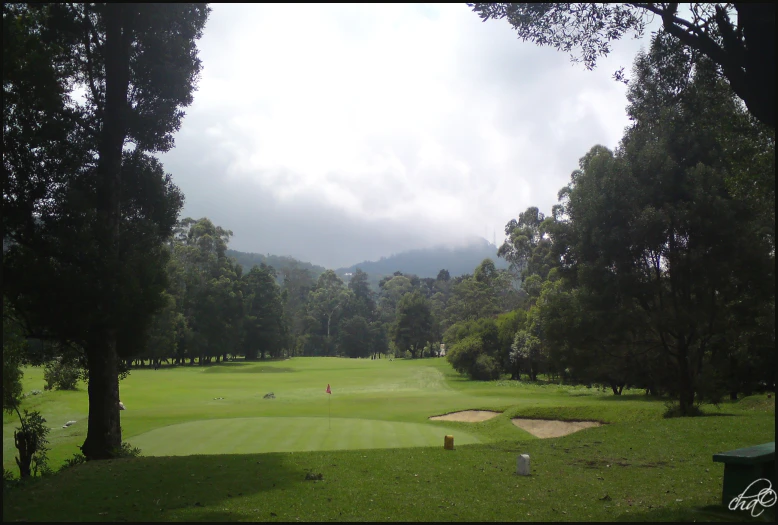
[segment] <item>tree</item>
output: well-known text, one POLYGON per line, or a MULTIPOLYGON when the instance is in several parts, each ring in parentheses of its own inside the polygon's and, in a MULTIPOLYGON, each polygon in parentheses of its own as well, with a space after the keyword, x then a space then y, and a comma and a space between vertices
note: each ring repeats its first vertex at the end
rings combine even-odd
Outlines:
POLYGON ((752 204, 732 197, 726 182, 730 167, 725 150, 730 122, 739 120, 743 112, 727 85, 718 78, 713 63, 701 60, 687 86, 683 79, 683 62, 690 59, 676 41, 660 34, 652 44, 651 52, 636 61, 636 82, 630 87, 628 112, 636 124, 628 129, 617 153, 596 145, 581 161, 581 169, 572 174, 570 185, 560 192, 562 224, 556 231, 560 238, 553 243, 562 263, 560 270, 568 285, 581 291, 586 310, 594 313, 600 332, 590 337, 607 347, 635 345, 660 351, 662 365, 670 368, 672 380, 664 386, 679 399, 681 414, 691 414, 694 402, 704 395, 704 377, 714 375, 717 358, 730 344, 732 335, 741 332, 740 322, 750 324, 774 297, 774 247, 753 227, 759 216, 752 204), (658 108, 655 101, 666 101, 658 108))
POLYGON ((471 276, 467 276, 452 286, 452 291, 446 307, 446 321, 448 325, 464 320, 473 320, 484 317, 491 317, 500 311, 496 294, 491 281, 479 280, 471 276))
POLYGON ((46 421, 38 411, 20 413, 19 408, 23 395, 22 376, 23 378, 22 366, 28 346, 22 328, 14 317, 13 309, 4 300, 3 309, 3 411, 9 413, 17 413, 21 426, 16 428, 14 435, 14 443, 20 455, 15 459, 20 471, 20 477, 25 478, 35 474, 39 471, 46 468, 47 436, 49 429, 44 425, 46 421))
POLYGON ((284 315, 288 328, 287 328, 293 349, 297 349, 303 336, 307 305, 309 292, 314 288, 315 282, 309 269, 302 268, 295 262, 281 270, 283 275, 282 293, 284 294, 284 315))
POLYGON ((573 56, 574 61, 583 61, 588 69, 593 69, 597 59, 610 53, 610 43, 630 33, 641 35, 649 18, 655 15, 661 19, 663 31, 676 39, 684 46, 716 64, 734 91, 745 103, 751 113, 763 123, 775 130, 775 4, 738 3, 730 4, 689 3, 689 15, 685 19, 678 14, 679 3, 590 4, 586 3, 561 4, 543 3, 533 4, 473 3, 468 5, 484 20, 507 18, 522 40, 542 45, 549 45, 569 53, 580 48, 580 56, 573 56))
POLYGON ((244 322, 245 326, 244 355, 249 359, 256 358, 259 351, 263 360, 266 355, 279 358, 285 345, 287 332, 283 317, 283 306, 280 289, 275 279, 275 273, 272 268, 262 263, 262 266, 254 266, 243 278, 243 296, 246 302, 244 322))
POLYGON ((3 312, 3 389, 3 411, 12 412, 20 403, 23 391, 22 380, 23 375, 22 368, 27 342, 23 336, 21 328, 13 316, 11 308, 4 299, 3 312))
POLYGON ((397 306, 396 320, 393 329, 393 337, 395 344, 402 352, 410 351, 414 360, 427 343, 434 339, 434 321, 429 302, 418 290, 403 296, 397 306))
POLYGON ((89 425, 82 451, 89 460, 112 458, 121 445, 118 374, 119 357, 140 348, 152 314, 163 305, 160 294, 165 285, 165 255, 161 242, 170 234, 183 198, 151 153, 169 151, 193 92, 201 66, 194 43, 201 35, 209 10, 204 4, 3 4, 4 237, 13 243, 4 261, 5 283, 14 282, 12 289, 3 291, 31 329, 59 341, 77 342, 86 354, 89 379, 89 425), (86 97, 80 102, 69 96, 73 88, 84 88, 86 97))
POLYGON ((165 302, 163 308, 156 313, 150 327, 144 351, 139 357, 148 359, 157 367, 162 360, 176 356, 178 349, 179 333, 185 322, 184 316, 178 310, 175 297, 165 290, 162 295, 165 302))
POLYGON ((510 372, 513 379, 519 380, 519 370, 514 366, 512 366, 511 353, 516 333, 525 326, 527 317, 526 311, 518 309, 499 315, 495 322, 497 333, 497 349, 495 357, 503 371, 510 372))
POLYGON ((498 363, 494 356, 490 354, 489 350, 482 334, 473 333, 452 344, 446 354, 446 358, 458 372, 467 374, 471 379, 482 380, 490 380, 499 378, 500 372, 500 368, 498 363))
POLYGON ((516 332, 514 341, 511 347, 510 361, 516 369, 512 372, 519 378, 519 372, 522 368, 529 374, 531 382, 537 380, 538 369, 541 353, 541 343, 538 338, 525 330, 520 330, 516 332))
POLYGON ((242 336, 243 324, 243 296, 239 276, 242 269, 225 255, 232 232, 214 224, 207 217, 196 220, 186 217, 176 225, 173 252, 179 264, 182 293, 181 309, 187 324, 189 336, 185 342, 190 363, 197 357, 201 365, 208 363, 214 358, 219 359, 229 353, 237 353, 242 336))
POLYGON ((380 358, 381 354, 387 354, 389 350, 386 325, 379 321, 370 322, 370 353, 374 356, 380 358))
POLYGON ((334 327, 333 319, 337 312, 343 308, 351 298, 349 290, 345 288, 342 280, 337 276, 333 270, 326 270, 319 278, 315 290, 310 293, 309 298, 309 302, 311 310, 320 320, 323 317, 326 321, 326 345, 327 343, 326 355, 330 355, 332 350, 331 337, 332 328, 334 327))
POLYGON ((558 264, 551 251, 551 239, 548 235, 548 230, 552 228, 555 221, 553 216, 548 218, 535 207, 529 207, 526 211, 520 214, 518 220, 513 219, 506 224, 505 231, 507 238, 498 251, 498 256, 503 258, 509 262, 511 271, 524 282, 528 277, 535 275, 539 277, 541 281, 546 279, 549 271, 558 264))
POLYGON ((362 316, 355 316, 345 320, 341 323, 339 337, 339 345, 341 353, 349 358, 366 357, 371 354, 371 338, 372 336, 368 322, 362 316))
POLYGON ((354 295, 354 301, 352 307, 354 314, 362 317, 367 320, 372 319, 375 313, 376 306, 374 297, 374 293, 370 289, 368 279, 368 274, 363 271, 359 268, 357 268, 348 284, 348 289, 352 291, 354 295))
POLYGON ((400 274, 392 277, 384 282, 380 287, 379 303, 381 320, 386 324, 391 326, 395 321, 397 306, 402 297, 413 290, 413 286, 410 279, 400 274))

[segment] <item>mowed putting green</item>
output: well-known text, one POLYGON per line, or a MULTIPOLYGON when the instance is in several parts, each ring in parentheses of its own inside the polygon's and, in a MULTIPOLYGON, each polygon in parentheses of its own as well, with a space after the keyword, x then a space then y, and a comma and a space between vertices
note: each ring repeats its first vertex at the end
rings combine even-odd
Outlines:
MULTIPOLYGON (((443 446, 443 435, 454 432, 441 427, 422 424, 346 418, 294 417, 259 417, 249 418, 204 420, 185 423, 159 428, 132 438, 132 445, 141 448, 146 456, 182 456, 200 454, 236 454, 274 452, 289 452, 435 446, 443 446)), ((456 430, 456 444, 466 444, 481 443, 476 436, 456 430)))

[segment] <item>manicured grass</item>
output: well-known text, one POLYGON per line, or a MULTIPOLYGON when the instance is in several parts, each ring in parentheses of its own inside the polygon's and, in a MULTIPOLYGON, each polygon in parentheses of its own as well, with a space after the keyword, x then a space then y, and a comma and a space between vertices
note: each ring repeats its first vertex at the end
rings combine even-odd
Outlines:
MULTIPOLYGON (((181 456, 197 454, 218 454, 228 450, 230 454, 273 452, 290 452, 320 450, 346 450, 405 447, 436 446, 443 442, 442 429, 435 426, 421 424, 359 419, 339 418, 262 417, 258 418, 238 418, 226 420, 205 420, 178 424, 159 428, 132 438, 132 445, 141 448, 146 456, 181 456), (199 436, 195 441, 190 436, 199 436)), ((481 441, 469 433, 458 431, 456 439, 459 444, 471 444, 481 441)))
MULTIPOLYGON (((722 521, 747 519, 746 513, 728 513, 719 503, 724 465, 711 462, 714 453, 770 441, 775 437, 774 400, 759 396, 705 410, 707 417, 663 419, 664 403, 633 391, 618 397, 592 389, 504 382, 470 382, 456 375, 443 360, 399 361, 298 358, 275 363, 232 363, 206 368, 136 370, 121 383, 122 399, 129 409, 121 414, 125 440, 143 450, 145 457, 80 465, 3 493, 3 520, 142 521, 420 521, 634 521, 722 521), (509 418, 518 416, 554 419, 593 419, 609 424, 560 438, 540 440, 513 426, 509 418), (429 416, 467 409, 504 410, 501 416, 481 423, 431 422, 429 416), (515 476, 516 455, 530 453, 533 473, 530 477, 515 476), (455 435, 455 451, 442 450, 444 434, 455 435), (305 480, 308 472, 323 474, 320 481, 305 480), (328 402, 332 411, 332 430, 327 423, 328 402), (332 399, 323 391, 331 383, 332 399), (262 399, 271 390, 277 399, 262 399)), ((51 457, 57 466, 83 442, 86 429, 86 394, 82 392, 46 392, 27 399, 53 424, 51 457), (72 428, 60 429, 67 419, 79 420, 72 428)), ((4 417, 4 467, 12 469, 13 462, 12 419, 4 417)), ((25 392, 43 385, 34 369, 25 376, 25 392)))

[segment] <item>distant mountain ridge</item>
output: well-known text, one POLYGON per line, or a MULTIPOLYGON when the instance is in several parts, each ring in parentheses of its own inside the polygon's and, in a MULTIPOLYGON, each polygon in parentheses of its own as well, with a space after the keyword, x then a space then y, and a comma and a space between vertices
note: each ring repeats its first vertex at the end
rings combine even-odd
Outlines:
POLYGON ((296 267, 309 270, 315 280, 326 270, 324 267, 307 262, 301 261, 289 256, 264 255, 255 253, 244 252, 228 249, 226 255, 235 259, 243 267, 244 273, 248 272, 254 266, 264 263, 273 267, 276 271, 276 279, 280 284, 283 280, 282 269, 296 267))
MULTIPOLYGON (((452 247, 440 246, 406 251, 373 261, 366 261, 347 267, 336 269, 335 273, 345 280, 349 281, 349 275, 359 268, 368 274, 371 284, 376 286, 381 277, 391 275, 398 271, 404 274, 413 274, 421 278, 436 277, 441 269, 447 269, 451 277, 473 273, 476 267, 486 258, 492 259, 498 269, 509 268, 506 260, 497 257, 497 247, 482 238, 473 238, 463 245, 452 247)), ((289 256, 264 255, 227 249, 226 255, 235 259, 247 273, 255 265, 268 264, 276 270, 279 284, 283 281, 282 269, 296 267, 309 270, 315 280, 325 271, 324 267, 307 262, 301 261, 289 256)))
POLYGON ((341 275, 354 272, 358 267, 372 277, 380 275, 390 275, 397 271, 407 274, 414 274, 421 278, 430 277, 435 278, 441 269, 446 269, 452 277, 472 273, 479 264, 486 258, 492 259, 498 269, 508 268, 508 263, 503 259, 497 257, 498 247, 481 238, 477 238, 464 245, 457 247, 449 247, 441 246, 429 248, 412 250, 382 258, 377 261, 365 261, 348 267, 336 269, 336 274, 341 275))

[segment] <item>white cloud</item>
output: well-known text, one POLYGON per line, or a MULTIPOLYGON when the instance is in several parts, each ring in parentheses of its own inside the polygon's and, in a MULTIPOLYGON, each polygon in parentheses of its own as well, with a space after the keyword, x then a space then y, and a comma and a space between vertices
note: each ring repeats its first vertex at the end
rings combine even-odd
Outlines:
POLYGON ((451 241, 463 236, 501 234, 505 223, 528 206, 536 205, 547 213, 580 157, 595 143, 615 147, 625 126, 625 87, 611 79, 611 73, 623 65, 629 70, 639 43, 616 42, 613 53, 593 73, 571 63, 565 53, 520 42, 506 21, 483 22, 464 5, 322 5, 215 4, 199 48, 204 68, 198 91, 177 138, 178 148, 162 159, 187 196, 186 215, 208 216, 235 232, 235 248, 250 251, 294 254, 306 259, 344 265, 437 241, 451 241), (337 249, 324 242, 336 224, 342 238, 337 249), (270 222, 288 237, 264 234, 258 224, 270 222), (294 221, 294 215, 315 214, 315 219, 294 221), (385 244, 365 242, 368 234, 385 244))

